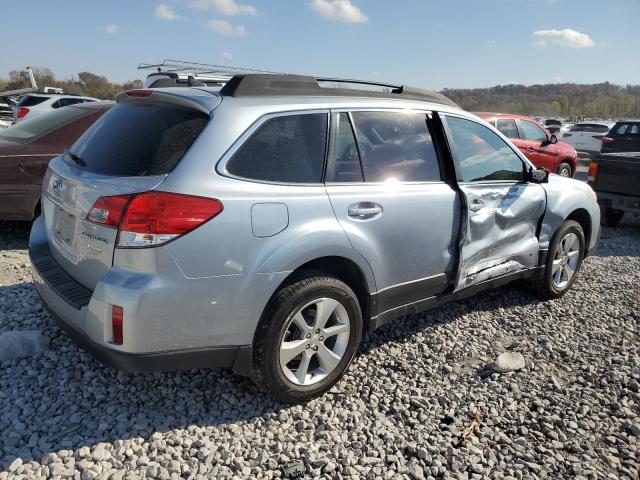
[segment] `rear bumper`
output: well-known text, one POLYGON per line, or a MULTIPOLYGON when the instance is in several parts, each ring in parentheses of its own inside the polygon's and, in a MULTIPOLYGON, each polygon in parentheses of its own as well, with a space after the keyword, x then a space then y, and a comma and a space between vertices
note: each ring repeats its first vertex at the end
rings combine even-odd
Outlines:
MULTIPOLYGON (((251 366, 251 345, 222 345, 183 349, 155 351, 128 351, 106 339, 111 335, 103 335, 103 330, 111 327, 105 322, 106 316, 102 314, 106 303, 98 295, 82 286, 63 270, 50 253, 47 244, 42 242, 37 230, 42 222, 40 217, 34 223, 29 248, 34 286, 43 303, 61 328, 67 332, 73 341, 101 362, 113 367, 130 372, 144 372, 185 370, 195 368, 232 368, 236 373, 249 374, 251 366)), ((183 327, 188 331, 188 324, 183 327)))
POLYGON ((598 203, 602 206, 633 213, 640 213, 640 196, 632 196, 596 191, 598 203))

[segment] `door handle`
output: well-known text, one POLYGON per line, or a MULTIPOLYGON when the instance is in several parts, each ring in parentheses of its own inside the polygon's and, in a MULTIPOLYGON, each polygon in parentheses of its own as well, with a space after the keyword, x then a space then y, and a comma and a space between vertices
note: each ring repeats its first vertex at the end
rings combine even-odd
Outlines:
POLYGON ((484 202, 480 199, 476 198, 471 201, 469 208, 472 211, 477 211, 483 208, 484 206, 484 202))
POLYGON ((359 220, 367 220, 372 219, 382 214, 383 210, 382 206, 379 205, 372 202, 362 202, 358 204, 352 205, 348 208, 348 217, 359 220))

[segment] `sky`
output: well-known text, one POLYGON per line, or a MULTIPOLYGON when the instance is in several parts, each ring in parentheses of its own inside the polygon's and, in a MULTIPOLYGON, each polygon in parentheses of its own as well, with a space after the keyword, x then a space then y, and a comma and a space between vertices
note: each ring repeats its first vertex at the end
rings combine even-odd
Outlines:
POLYGON ((50 68, 58 78, 67 78, 82 71, 92 71, 118 83, 147 76, 137 65, 174 59, 282 72, 365 79, 436 89, 451 88, 477 88, 510 83, 595 83, 607 81, 618 84, 640 84, 640 0, 227 0, 32 0, 28 1, 0 0, 0 76, 6 77, 9 71, 30 65, 50 68))

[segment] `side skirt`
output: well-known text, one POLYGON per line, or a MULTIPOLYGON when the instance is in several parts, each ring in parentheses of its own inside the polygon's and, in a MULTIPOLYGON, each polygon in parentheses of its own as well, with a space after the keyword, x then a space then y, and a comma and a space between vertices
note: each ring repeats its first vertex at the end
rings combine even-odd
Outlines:
POLYGON ((482 291, 499 287, 507 284, 519 279, 529 279, 540 278, 544 270, 544 265, 525 270, 514 272, 475 284, 458 291, 432 296, 385 311, 372 318, 369 323, 369 331, 372 331, 404 315, 419 313, 439 306, 450 301, 463 299, 474 295, 482 291))

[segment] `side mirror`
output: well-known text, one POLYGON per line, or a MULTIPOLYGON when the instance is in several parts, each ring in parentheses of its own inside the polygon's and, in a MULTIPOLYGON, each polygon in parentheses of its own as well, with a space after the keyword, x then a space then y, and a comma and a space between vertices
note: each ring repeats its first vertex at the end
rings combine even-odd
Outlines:
POLYGON ((549 144, 556 144, 558 141, 557 136, 555 134, 551 134, 551 135, 548 141, 549 144))
POLYGON ((528 172, 528 180, 534 183, 547 183, 549 178, 549 170, 542 168, 538 168, 536 169, 530 168, 528 172))

